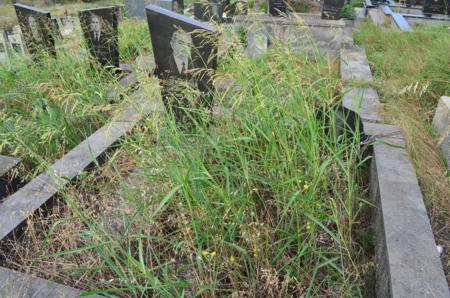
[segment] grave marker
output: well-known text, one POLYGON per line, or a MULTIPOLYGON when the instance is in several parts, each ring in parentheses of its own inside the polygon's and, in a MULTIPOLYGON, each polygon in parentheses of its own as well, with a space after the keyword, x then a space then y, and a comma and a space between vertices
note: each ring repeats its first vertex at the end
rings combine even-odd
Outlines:
POLYGON ((223 11, 223 7, 221 3, 212 2, 210 3, 197 2, 195 3, 194 4, 194 17, 202 21, 209 21, 222 22, 223 11))
POLYGON ((150 4, 146 9, 148 23, 156 65, 155 75, 161 80, 163 101, 166 106, 172 109, 179 121, 183 113, 182 108, 190 105, 185 93, 185 89, 190 87, 200 92, 197 102, 204 107, 211 108, 212 104, 211 96, 214 89, 210 71, 217 68, 217 31, 213 26, 150 4))
POLYGON ((8 43, 9 43, 12 50, 16 53, 18 53, 24 55, 25 53, 25 48, 22 39, 21 34, 11 32, 9 35, 7 32, 7 37, 8 43))
POLYGON ((65 15, 60 18, 62 26, 62 30, 61 32, 63 36, 69 36, 73 34, 75 29, 75 21, 74 17, 66 15, 65 15))
POLYGON ((119 68, 118 30, 118 7, 101 7, 103 8, 88 9, 79 11, 79 16, 84 38, 91 55, 104 67, 119 68))
POLYGON ((6 36, 4 31, 0 30, 0 62, 1 64, 5 64, 8 60, 8 56, 6 40, 5 36, 6 36))
POLYGON ((125 5, 128 13, 128 17, 137 17, 141 19, 145 19, 145 7, 147 4, 145 0, 125 0, 125 5))
POLYGON ((34 55, 35 54, 42 50, 53 56, 56 56, 55 42, 55 38, 50 13, 47 11, 42 10, 26 5, 19 3, 15 3, 14 5, 21 30, 27 47, 30 54, 34 55))
POLYGON ((283 0, 269 0, 268 6, 269 8, 269 14, 273 16, 281 16, 287 13, 287 5, 285 1, 283 0))
POLYGON ((246 35, 247 39, 247 41, 246 54, 251 58, 255 59, 259 58, 264 55, 267 51, 268 46, 269 44, 269 40, 266 34, 261 30, 257 31, 248 31, 246 35))
POLYGON ((322 9, 322 13, 321 18, 324 19, 332 20, 336 20, 340 19, 341 10, 345 3, 345 0, 324 0, 323 6, 322 9))
POLYGON ((450 0, 424 0, 423 5, 423 12, 425 15, 438 14, 450 14, 450 0))

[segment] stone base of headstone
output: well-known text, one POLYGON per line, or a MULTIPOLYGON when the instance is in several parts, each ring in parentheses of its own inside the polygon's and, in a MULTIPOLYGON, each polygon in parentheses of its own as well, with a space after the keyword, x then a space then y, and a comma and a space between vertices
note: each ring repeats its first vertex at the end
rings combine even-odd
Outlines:
POLYGON ((450 171, 450 97, 442 96, 439 101, 432 124, 434 129, 439 137, 439 145, 446 159, 448 168, 450 171))

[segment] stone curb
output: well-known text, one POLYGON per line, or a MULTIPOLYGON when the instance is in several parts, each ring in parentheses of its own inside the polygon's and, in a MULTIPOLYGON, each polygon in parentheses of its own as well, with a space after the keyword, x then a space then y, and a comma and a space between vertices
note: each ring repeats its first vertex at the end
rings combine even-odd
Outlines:
MULTIPOLYGON (((132 102, 122 104, 121 112, 117 115, 107 124, 98 130, 55 163, 47 173, 42 173, 31 181, 0 204, 0 241, 14 234, 31 214, 35 213, 54 197, 62 188, 92 164, 123 136, 131 131, 136 124, 148 114, 164 112, 164 105, 159 98, 152 100, 148 99, 142 91, 139 90, 132 95, 132 102)), ((73 288, 5 268, 0 267, 0 297, 20 298, 25 297, 41 298, 56 297, 79 297, 83 292, 73 288)), ((95 295, 90 297, 103 297, 95 295)))
MULTIPOLYGON (((44 298, 57 297, 66 298, 79 297, 83 292, 79 290, 43 279, 35 277, 22 273, 5 268, 0 267, 0 297, 17 298, 44 298)), ((97 295, 82 296, 84 297, 95 298, 104 297, 97 295)))
POLYGON ((131 131, 138 121, 152 112, 160 112, 163 108, 163 104, 158 100, 151 101, 141 94, 134 99, 134 102, 124 104, 122 112, 115 116, 112 121, 101 128, 69 152, 62 158, 52 165, 49 171, 41 174, 35 178, 0 204, 0 241, 9 235, 24 221, 46 203, 60 190, 68 183, 88 167, 111 146, 127 133, 131 131))
MULTIPOLYGON (((375 250, 377 267, 376 271, 376 297, 450 297, 448 285, 446 281, 429 220, 414 168, 409 158, 404 139, 403 133, 397 126, 382 124, 383 120, 379 112, 380 103, 377 92, 371 88, 361 88, 351 87, 343 94, 343 106, 359 115, 363 122, 364 134, 373 140, 369 185, 371 199, 376 203, 374 228, 377 236, 377 242, 375 250)), ((351 86, 354 81, 370 83, 373 79, 364 49, 355 47, 341 50, 341 77, 344 82, 351 86)))

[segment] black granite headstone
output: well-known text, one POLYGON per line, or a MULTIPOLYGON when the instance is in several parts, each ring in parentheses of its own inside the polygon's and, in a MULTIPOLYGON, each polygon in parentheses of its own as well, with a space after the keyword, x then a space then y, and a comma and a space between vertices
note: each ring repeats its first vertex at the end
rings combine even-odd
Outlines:
POLYGON ((40 51, 44 51, 51 55, 56 56, 55 43, 55 37, 50 13, 30 6, 19 3, 15 3, 14 5, 19 23, 25 40, 26 45, 30 54, 36 54, 40 51))
POLYGON ((269 8, 269 14, 273 16, 281 16, 287 13, 287 5, 285 1, 283 0, 269 0, 268 6, 269 8))
POLYGON ((84 38, 91 55, 104 67, 119 68, 118 30, 118 7, 101 7, 103 8, 88 9, 79 11, 79 16, 84 38))
POLYGON ((340 19, 341 11, 345 3, 345 0, 324 0, 323 6, 322 9, 322 13, 321 18, 323 19, 336 20, 340 19))
POLYGON ((425 0, 423 4, 423 12, 425 15, 438 14, 450 14, 450 0, 425 0))
POLYGON ((155 75, 161 79, 163 100, 166 106, 172 109, 179 120, 183 113, 181 109, 189 103, 185 93, 186 87, 190 87, 201 92, 197 101, 201 106, 210 108, 212 104, 212 96, 213 86, 211 76, 211 71, 217 68, 217 31, 213 26, 159 7, 150 4, 146 9, 147 17, 154 55, 156 66, 155 75))

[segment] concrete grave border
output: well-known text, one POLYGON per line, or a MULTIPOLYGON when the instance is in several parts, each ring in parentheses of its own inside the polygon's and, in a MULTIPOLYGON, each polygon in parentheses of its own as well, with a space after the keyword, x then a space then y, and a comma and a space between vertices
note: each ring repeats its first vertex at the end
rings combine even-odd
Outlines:
POLYGON ((343 96, 343 107, 359 115, 363 123, 363 132, 372 139, 369 184, 370 196, 375 204, 374 225, 377 240, 375 251, 377 268, 376 277, 376 293, 378 297, 450 297, 449 287, 446 281, 429 220, 414 168, 409 158, 403 133, 399 127, 385 124, 379 112, 380 104, 377 92, 369 87, 357 87, 363 85, 369 86, 373 79, 367 57, 363 48, 355 47, 341 50, 341 78, 348 87, 343 96))
MULTIPOLYGON (((29 216, 37 212, 53 199, 67 184, 90 166, 125 135, 130 132, 136 124, 148 115, 161 113, 165 110, 162 101, 155 95, 153 99, 147 98, 142 90, 138 90, 131 95, 132 101, 121 104, 120 111, 110 122, 99 129, 52 165, 48 171, 39 175, 0 203, 0 240, 4 240, 18 232, 29 216)), ((35 277, 6 268, 0 266, 0 297, 30 297, 37 298, 60 297, 79 297, 82 291, 47 280, 35 277)), ((133 73, 121 79, 120 83, 125 87, 137 83, 133 73)), ((95 295, 87 297, 103 297, 95 295)))
MULTIPOLYGON (((402 131, 396 126, 384 124, 378 109, 380 104, 377 92, 369 86, 373 79, 364 49, 356 47, 341 48, 340 74, 347 87, 343 95, 343 107, 359 115, 363 123, 363 132, 373 139, 369 183, 370 195, 376 206, 374 225, 377 237, 376 253, 377 273, 376 293, 378 297, 450 297, 448 286, 444 274, 414 168, 409 160, 402 131)), ((84 170, 111 146, 132 129, 137 122, 147 115, 163 111, 164 107, 160 100, 150 100, 138 93, 133 103, 124 104, 122 112, 54 164, 50 173, 44 173, 34 179, 0 205, 0 219, 12 217, 8 224, 0 223, 0 240, 10 235, 28 216, 36 211, 68 183, 84 170), (20 213, 11 209, 19 206, 25 207, 20 213), (3 211, 7 205, 9 211, 3 211), (33 203, 25 206, 24 202, 33 203)), ((0 294, 12 297, 28 297, 45 298, 57 295, 59 297, 77 297, 81 292, 75 289, 0 267, 0 294)))

